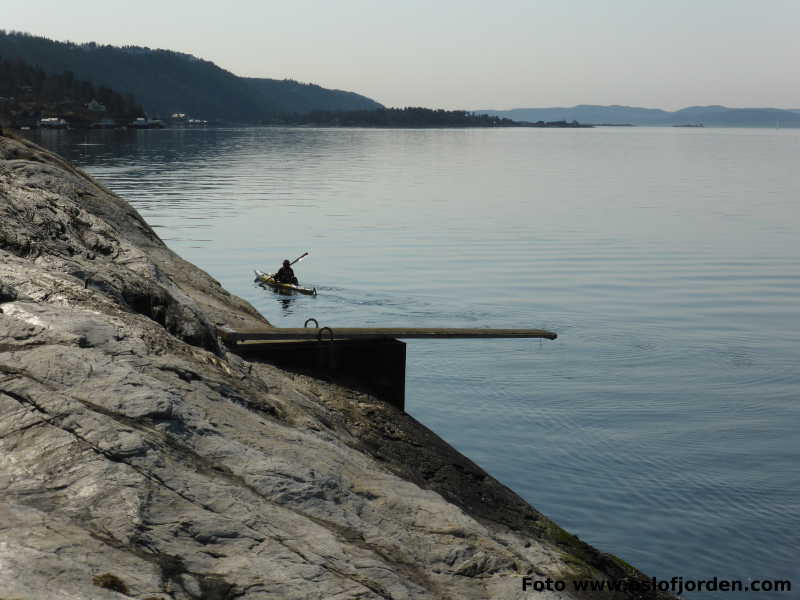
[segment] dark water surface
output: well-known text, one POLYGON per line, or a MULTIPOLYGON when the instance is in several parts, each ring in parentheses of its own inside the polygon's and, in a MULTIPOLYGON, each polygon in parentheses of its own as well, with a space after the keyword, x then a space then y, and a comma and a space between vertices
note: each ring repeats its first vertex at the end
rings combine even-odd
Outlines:
MULTIPOLYGON (((571 130, 401 130, 256 128, 92 133, 42 132, 33 136, 86 169, 132 203, 175 251, 217 277, 227 289, 250 300, 276 326, 301 326, 309 316, 326 325, 541 327, 559 332, 558 341, 516 340, 409 341, 408 346, 407 410, 572 533, 660 578, 793 579, 793 593, 734 593, 740 599, 800 597, 800 331, 800 176, 800 131, 632 128, 571 130), (252 269, 272 270, 308 249, 312 256, 296 267, 301 283, 316 286, 320 296, 285 299, 253 285, 252 269)), ((730 593, 688 594, 692 598, 726 598, 730 593)))

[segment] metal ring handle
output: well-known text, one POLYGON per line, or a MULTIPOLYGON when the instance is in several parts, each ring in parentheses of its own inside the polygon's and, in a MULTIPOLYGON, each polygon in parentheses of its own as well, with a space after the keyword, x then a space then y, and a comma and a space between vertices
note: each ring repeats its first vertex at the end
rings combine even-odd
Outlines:
POLYGON ((324 331, 328 331, 330 335, 330 341, 332 342, 334 339, 334 334, 333 330, 329 327, 328 328, 327 326, 320 329, 319 328, 318 337, 318 341, 322 342, 322 336, 324 331))
POLYGON ((313 321, 315 329, 319 327, 318 321, 314 318, 310 318, 306 320, 304 324, 304 327, 307 328, 309 323, 313 321))

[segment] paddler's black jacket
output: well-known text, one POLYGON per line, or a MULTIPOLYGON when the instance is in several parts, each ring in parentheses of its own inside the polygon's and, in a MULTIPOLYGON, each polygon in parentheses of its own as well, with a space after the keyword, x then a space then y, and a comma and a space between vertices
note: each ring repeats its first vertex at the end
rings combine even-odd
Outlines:
POLYGON ((278 282, 283 283, 292 283, 296 284, 297 280, 294 273, 292 268, 284 266, 277 273, 275 277, 278 282))

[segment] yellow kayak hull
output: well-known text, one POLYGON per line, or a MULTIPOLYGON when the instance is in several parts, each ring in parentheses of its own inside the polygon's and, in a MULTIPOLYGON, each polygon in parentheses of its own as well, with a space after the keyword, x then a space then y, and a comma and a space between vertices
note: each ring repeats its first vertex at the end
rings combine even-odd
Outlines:
POLYGON ((317 292, 315 288, 306 288, 296 285, 278 282, 269 274, 256 270, 256 282, 263 284, 279 292, 286 293, 297 293, 309 295, 317 295, 317 292))

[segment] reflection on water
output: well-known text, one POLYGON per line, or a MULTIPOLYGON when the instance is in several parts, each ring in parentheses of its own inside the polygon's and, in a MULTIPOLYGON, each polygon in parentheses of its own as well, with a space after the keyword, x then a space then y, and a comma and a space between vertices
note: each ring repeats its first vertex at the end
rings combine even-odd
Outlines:
POLYGON ((540 509, 583 538, 661 578, 794 578, 799 587, 800 473, 798 334, 800 278, 799 179, 794 174, 800 131, 650 129, 534 130, 369 130, 264 128, 82 133, 42 132, 40 140, 88 170, 135 205, 175 251, 205 269, 279 325, 300 326, 310 316, 325 325, 542 327, 560 332, 558 341, 506 340, 411 341, 408 345, 408 410, 540 509), (302 285, 318 288, 319 296, 282 297, 253 284, 253 268, 265 270, 305 250, 312 255, 295 269, 302 285))
POLYGON ((273 294, 281 309, 280 313, 282 317, 288 317, 293 314, 293 310, 297 304, 295 303, 296 299, 302 296, 301 294, 294 292, 276 289, 262 283, 258 283, 256 279, 256 285, 266 293, 273 294))

